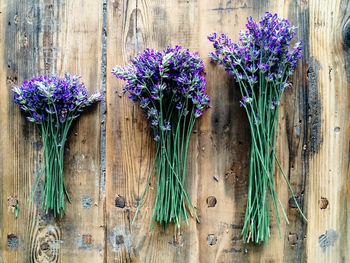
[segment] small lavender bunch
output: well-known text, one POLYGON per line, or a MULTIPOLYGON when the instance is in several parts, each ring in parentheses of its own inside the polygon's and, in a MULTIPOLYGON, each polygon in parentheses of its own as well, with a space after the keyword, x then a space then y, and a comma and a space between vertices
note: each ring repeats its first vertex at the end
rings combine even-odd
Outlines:
POLYGON ((233 44, 226 34, 219 36, 215 33, 208 36, 216 51, 208 54, 212 61, 224 66, 227 73, 234 76, 242 94, 241 105, 246 111, 250 126, 252 140, 248 192, 248 198, 244 226, 242 231, 243 239, 247 242, 251 240, 256 243, 267 242, 270 234, 270 207, 271 199, 275 209, 278 227, 280 231, 280 221, 277 204, 278 202, 288 223, 286 214, 274 188, 273 174, 275 158, 281 170, 299 210, 306 221, 295 198, 294 194, 275 154, 275 146, 277 131, 279 106, 284 91, 289 85, 288 78, 292 75, 297 62, 301 58, 302 42, 296 42, 294 48, 290 49, 291 42, 295 35, 295 27, 291 26, 287 20, 278 18, 277 14, 273 15, 267 12, 259 23, 255 22, 250 16, 247 20, 246 31, 241 31, 239 41, 233 44))
POLYGON ((153 167, 135 215, 133 223, 137 215, 154 168, 156 167, 157 192, 149 230, 153 228, 155 220, 161 223, 165 229, 166 224, 173 222, 175 226, 175 235, 179 233, 181 220, 188 221, 187 207, 192 215, 195 215, 199 222, 189 197, 186 184, 186 160, 190 136, 196 119, 200 117, 208 105, 210 99, 204 90, 206 83, 203 75, 204 65, 197 52, 192 54, 187 50, 182 50, 179 45, 174 48, 168 47, 162 53, 154 50, 146 49, 135 57, 129 65, 123 67, 117 66, 111 71, 115 76, 127 82, 123 90, 124 93, 129 92, 129 98, 138 103, 148 120, 153 131, 157 149, 153 167))
POLYGON ((36 123, 41 133, 43 144, 43 167, 40 167, 33 185, 30 198, 32 200, 42 176, 44 176, 42 193, 41 194, 41 206, 45 208, 46 212, 52 211, 54 216, 59 215, 62 217, 65 210, 64 193, 70 203, 70 199, 63 179, 63 169, 64 147, 67 139, 67 135, 72 123, 80 114, 85 108, 96 102, 101 100, 101 93, 96 93, 88 98, 88 92, 83 83, 79 83, 80 76, 72 76, 67 72, 64 79, 57 76, 42 76, 23 82, 22 85, 13 87, 14 97, 14 102, 26 113, 28 121, 36 123))

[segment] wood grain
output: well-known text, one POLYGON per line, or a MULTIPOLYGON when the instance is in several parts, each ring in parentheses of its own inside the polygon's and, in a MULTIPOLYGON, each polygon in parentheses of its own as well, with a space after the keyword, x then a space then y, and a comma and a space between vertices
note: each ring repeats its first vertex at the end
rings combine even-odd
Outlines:
POLYGON ((35 126, 25 121, 24 117, 13 102, 11 86, 41 74, 57 74, 62 76, 66 72, 83 75, 83 80, 90 91, 99 91, 101 76, 102 5, 97 2, 73 1, 31 1, 0 1, 1 37, 1 71, 6 74, 1 74, 1 148, 1 184, 2 207, 1 212, 1 254, 0 262, 75 262, 93 260, 93 262, 104 262, 104 197, 100 195, 99 130, 99 114, 96 106, 86 112, 73 126, 68 141, 65 157, 64 178, 73 204, 67 204, 67 213, 63 219, 56 219, 44 213, 37 203, 26 203, 42 153, 41 139, 35 126), (18 200, 19 216, 15 218, 13 205, 9 200, 18 200))
MULTIPOLYGON (((66 215, 60 223, 64 242, 61 246, 61 262, 68 262, 82 261, 89 262, 103 262, 105 249, 104 207, 105 201, 100 182, 100 122, 98 106, 94 106, 82 114, 82 115, 72 128, 69 138, 69 150, 66 154, 65 165, 66 169, 65 177, 72 202, 68 207, 66 215)), ((65 1, 59 10, 60 19, 59 23, 61 28, 58 38, 58 44, 60 52, 57 63, 57 72, 62 75, 67 71, 73 74, 79 74, 90 92, 95 92, 101 90, 102 9, 102 4, 98 1, 65 1)))
POLYGON ((350 188, 349 171, 350 123, 349 119, 350 41, 350 6, 348 0, 323 1, 319 0, 270 0, 202 1, 182 0, 111 0, 106 1, 38 0, 0 0, 0 71, 0 114, 0 195, 2 199, 0 211, 0 262, 199 262, 350 262, 349 246, 350 188), (244 244, 240 236, 246 204, 250 141, 249 128, 245 114, 239 106, 240 95, 232 78, 221 68, 210 63, 207 57, 212 48, 206 37, 211 32, 226 33, 237 41, 239 30, 244 29, 247 15, 259 19, 266 11, 274 12, 290 20, 291 24, 299 26, 297 38, 304 42, 304 56, 291 80, 292 86, 283 97, 278 130, 277 154, 309 222, 305 223, 299 215, 283 177, 276 168, 275 174, 277 191, 286 210, 290 224, 282 220, 282 239, 272 217, 272 233, 268 246, 244 244), (206 66, 207 90, 212 99, 211 107, 197 122, 192 135, 188 161, 188 181, 190 196, 200 215, 200 225, 193 220, 182 226, 182 236, 173 241, 171 225, 164 233, 158 225, 151 233, 148 229, 156 191, 155 179, 151 181, 137 220, 131 225, 132 220, 150 171, 155 152, 153 141, 148 124, 138 106, 120 94, 124 83, 109 74, 115 65, 124 65, 138 52, 147 47, 161 50, 168 45, 177 45, 199 52, 206 66), (99 90, 106 77, 106 149, 100 142, 100 130, 101 120, 97 106, 86 112, 72 128, 65 160, 65 178, 72 201, 68 206, 67 215, 61 220, 56 220, 42 212, 36 203, 26 203, 31 186, 42 152, 39 134, 34 126, 25 121, 17 106, 13 104, 10 87, 36 75, 57 73, 61 75, 66 71, 81 74, 89 91, 99 90), (17 220, 13 212, 18 201, 19 214, 17 220), (106 61, 102 59, 105 45, 107 45, 106 61), (100 151, 107 156, 100 164, 100 151), (106 167, 106 182, 100 172, 106 167), (107 9, 103 12, 103 2, 107 2, 107 9), (106 19, 107 27, 104 32, 103 23, 106 19))
MULTIPOLYGON (((189 162, 191 168, 188 177, 192 199, 201 216, 201 225, 191 222, 190 226, 184 228, 181 246, 170 245, 171 237, 170 232, 162 233, 158 229, 148 234, 149 213, 153 207, 154 195, 153 181, 135 226, 129 227, 133 249, 132 254, 141 262, 255 262, 304 260, 303 252, 305 231, 295 208, 287 209, 291 225, 282 224, 282 243, 274 226, 270 247, 245 245, 242 241, 240 234, 244 218, 250 142, 249 129, 243 112, 239 106, 239 93, 235 88, 233 80, 226 76, 225 71, 210 64, 207 55, 211 48, 206 36, 212 32, 226 32, 236 39, 238 30, 244 27, 245 17, 252 15, 257 18, 269 9, 287 17, 290 6, 271 1, 259 4, 255 2, 239 3, 227 3, 207 1, 196 2, 184 1, 138 1, 130 6, 131 2, 115 1, 110 4, 108 19, 108 40, 118 44, 108 46, 107 58, 112 58, 109 70, 116 64, 125 64, 134 53, 145 47, 161 49, 169 45, 179 44, 192 50, 198 50, 206 64, 207 89, 212 99, 212 107, 196 125, 196 132, 192 137, 189 162), (217 200, 215 205, 208 205, 208 198, 217 200), (121 22, 122 32, 116 32, 115 27, 121 22), (119 51, 124 51, 123 59, 119 60, 119 51), (214 181, 213 176, 218 176, 219 182, 214 181), (129 51, 130 43, 136 46, 129 51), (129 28, 136 23, 135 29, 129 28), (136 9, 136 19, 133 13, 136 9)), ((120 98, 112 93, 118 87, 120 92, 123 83, 111 77, 107 86, 108 96, 114 96, 109 103, 107 127, 107 141, 112 143, 107 149, 107 166, 112 167, 107 169, 107 202, 111 205, 107 209, 108 221, 113 221, 122 226, 129 226, 149 170, 153 151, 149 152, 151 142, 146 123, 137 108, 124 98, 120 98), (127 210, 113 208, 112 198, 116 195, 125 195, 128 205, 127 210), (109 213, 109 209, 115 210, 113 220, 109 213), (119 187, 110 185, 116 182, 121 183, 119 187), (111 109, 117 114, 112 114, 111 109)), ((301 192, 305 183, 305 170, 303 156, 303 134, 301 124, 304 119, 303 111, 304 96, 302 88, 287 93, 288 99, 281 114, 281 123, 278 152, 284 167, 293 167, 288 169, 292 184, 297 194, 301 192)), ((288 208, 289 194, 281 176, 277 174, 277 189, 283 203, 288 208)), ((295 77, 294 84, 297 88, 306 73, 301 70, 295 77)), ((119 251, 113 259, 123 260, 123 252, 119 251)), ((297 5, 301 13, 304 7, 297 5)))
POLYGON ((310 1, 309 7, 310 17, 310 32, 309 36, 310 46, 310 53, 314 62, 309 68, 309 77, 314 77, 314 83, 310 82, 309 92, 318 94, 319 111, 310 112, 310 114, 318 114, 320 123, 318 136, 321 136, 321 143, 314 153, 310 155, 309 160, 310 166, 309 170, 308 197, 308 209, 309 221, 307 235, 307 257, 309 261, 334 262, 344 262, 349 261, 349 250, 344 248, 349 247, 349 203, 350 199, 349 182, 349 127, 350 123, 349 114, 349 81, 346 77, 346 42, 350 36, 345 34, 348 24, 350 12, 348 1, 333 1, 325 3, 322 7, 317 1, 310 1), (327 207, 322 206, 322 198, 328 200, 327 207))
POLYGON ((10 89, 12 85, 16 85, 28 77, 38 74, 38 54, 36 50, 39 44, 36 35, 36 28, 38 24, 36 20, 32 20, 37 14, 35 9, 30 8, 30 2, 1 1, 1 73, 1 148, 1 205, 1 258, 2 262, 30 262, 31 254, 32 234, 36 226, 37 215, 38 211, 33 203, 26 204, 31 187, 31 183, 34 177, 40 153, 40 139, 34 125, 26 123, 17 106, 13 105, 13 95, 10 89), (8 203, 8 199, 14 199, 19 211, 18 218, 15 218, 13 205, 8 203))
POLYGON ((130 108, 128 101, 117 96, 115 89, 117 88, 115 79, 112 78, 110 71, 115 64, 123 64, 135 54, 136 50, 136 1, 109 1, 107 7, 107 36, 108 40, 107 51, 107 106, 106 139, 107 143, 106 150, 106 219, 107 235, 106 242, 107 252, 106 256, 107 262, 133 262, 134 255, 134 251, 131 244, 130 231, 130 222, 131 212, 134 208, 134 193, 138 191, 138 185, 129 183, 137 180, 142 160, 141 156, 144 154, 139 147, 141 143, 142 137, 136 135, 136 127, 140 128, 139 115, 130 108))
MULTIPOLYGON (((107 105, 107 175, 106 185, 108 240, 113 242, 108 244, 107 261, 115 262, 132 261, 134 257, 140 262, 166 262, 177 257, 179 261, 188 262, 195 260, 196 254, 186 248, 182 254, 177 253, 180 247, 191 244, 195 247, 197 242, 195 221, 191 221, 189 227, 184 227, 184 233, 185 245, 180 242, 178 250, 168 243, 172 240, 172 228, 170 227, 163 234, 158 225, 153 232, 148 233, 149 222, 154 200, 156 187, 152 179, 139 216, 134 225, 130 225, 139 200, 148 177, 154 156, 154 143, 146 120, 136 105, 132 105, 128 97, 119 97, 123 83, 109 74, 107 78, 107 96, 110 100, 107 105), (124 208, 116 206, 114 200, 119 196, 125 198, 126 205, 124 208), (124 236, 124 241, 130 239, 131 243, 116 244, 116 238, 119 234, 124 236), (160 249, 165 253, 159 253, 160 249), (118 94, 114 94, 116 89, 118 94)), ((175 2, 145 1, 110 1, 108 7, 108 31, 107 66, 108 72, 117 64, 122 65, 128 63, 129 59, 144 48, 149 47, 162 50, 168 45, 179 44, 191 48, 197 40, 194 33, 198 11, 196 3, 191 4, 175 2), (172 37, 180 32, 181 37, 172 39, 172 37), (180 14, 179 16, 173 16, 170 11, 180 14), (193 27, 187 26, 193 23, 193 27), (179 13, 185 10, 183 14, 179 13)))

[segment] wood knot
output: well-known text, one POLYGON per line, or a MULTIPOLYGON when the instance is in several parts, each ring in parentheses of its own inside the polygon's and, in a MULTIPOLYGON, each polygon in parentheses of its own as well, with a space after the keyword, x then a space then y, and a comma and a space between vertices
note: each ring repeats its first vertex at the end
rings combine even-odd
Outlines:
POLYGON ((50 247, 48 243, 47 242, 45 242, 41 244, 40 245, 41 252, 42 250, 45 254, 50 248, 50 247))
POLYGON ((52 225, 48 225, 45 227, 40 227, 36 233, 36 236, 34 241, 33 256, 33 260, 36 262, 57 262, 60 246, 63 241, 60 240, 60 233, 58 228, 52 225))

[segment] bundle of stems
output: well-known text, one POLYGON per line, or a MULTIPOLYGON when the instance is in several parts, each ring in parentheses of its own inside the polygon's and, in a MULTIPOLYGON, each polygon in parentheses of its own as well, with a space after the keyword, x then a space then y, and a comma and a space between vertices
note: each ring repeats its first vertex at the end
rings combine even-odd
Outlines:
POLYGON ((44 175, 43 188, 41 194, 41 206, 44 207, 47 214, 51 209, 54 215, 59 214, 62 216, 65 211, 64 194, 65 194, 70 204, 71 202, 63 178, 63 166, 64 148, 67 137, 67 134, 73 120, 71 119, 63 123, 59 122, 57 114, 50 114, 47 120, 42 119, 38 125, 39 131, 40 129, 43 143, 43 165, 40 167, 31 192, 30 199, 32 200, 43 175, 44 175))
POLYGON ((252 98, 250 102, 242 102, 242 106, 245 108, 250 126, 252 142, 251 143, 250 164, 248 190, 248 200, 246 210, 245 220, 242 232, 243 238, 248 242, 250 239, 258 243, 263 241, 267 243, 270 235, 270 207, 271 201, 276 213, 276 220, 280 236, 280 219, 278 209, 278 204, 288 224, 289 222, 287 216, 282 204, 275 191, 273 174, 275 160, 277 161, 283 176, 291 192, 296 205, 304 219, 306 220, 296 199, 293 191, 275 154, 275 149, 277 133, 279 104, 283 93, 283 89, 277 88, 275 83, 267 82, 262 76, 259 80, 259 93, 264 96, 257 96, 253 90, 249 95, 249 90, 243 81, 238 82, 243 98, 252 98), (270 103, 274 100, 277 102, 274 105, 270 103), (270 92, 262 92, 262 90, 268 91, 270 92))
POLYGON ((143 192, 133 220, 133 224, 139 212, 143 199, 151 178, 155 169, 157 187, 156 198, 151 218, 150 231, 156 221, 162 225, 164 230, 167 224, 174 223, 174 236, 180 233, 180 226, 182 221, 188 222, 189 214, 199 220, 190 199, 186 182, 186 163, 190 137, 196 119, 202 115, 203 110, 208 107, 209 97, 204 91, 205 80, 202 74, 204 66, 202 61, 197 53, 191 53, 187 50, 181 50, 180 45, 174 48, 168 47, 162 53, 154 50, 146 49, 133 59, 131 64, 123 67, 117 66, 111 71, 115 76, 128 82, 124 87, 124 91, 130 94, 129 98, 139 103, 147 118, 153 131, 157 149, 152 169, 143 192))
POLYGON ((62 217, 65 212, 64 194, 71 203, 63 177, 63 165, 65 146, 67 139, 68 132, 74 120, 78 117, 85 107, 89 106, 101 99, 101 95, 98 93, 93 94, 89 99, 87 96, 87 91, 84 85, 78 81, 81 76, 71 76, 68 72, 63 79, 56 76, 49 77, 43 76, 26 81, 20 87, 13 87, 15 103, 19 105, 23 111, 27 113, 27 120, 36 123, 41 134, 43 145, 43 156, 41 164, 37 172, 30 195, 29 200, 32 201, 39 185, 43 178, 40 204, 45 210, 47 214, 51 210, 54 216, 59 215, 62 217))
MULTIPOLYGON (((187 207, 191 216, 195 216, 199 223, 199 220, 190 199, 186 182, 186 162, 190 136, 195 122, 195 118, 193 114, 193 109, 190 114, 183 115, 184 107, 180 110, 180 114, 174 113, 175 105, 172 103, 164 109, 162 99, 160 101, 160 121, 167 120, 173 124, 168 131, 160 129, 155 135, 160 138, 156 142, 156 154, 155 158, 157 187, 156 198, 151 219, 150 230, 154 227, 154 222, 157 221, 162 225, 164 230, 166 225, 172 222, 176 225, 174 235, 176 236, 180 231, 180 223, 185 220, 188 225, 188 217, 187 207)), ((141 197, 140 204, 142 203, 143 197, 149 183, 148 182, 141 197)), ((139 204, 134 217, 134 221, 140 208, 139 204)), ((153 171, 151 171, 150 180, 153 171)))
POLYGON ((213 44, 216 51, 209 55, 212 60, 224 66, 226 71, 234 76, 240 90, 242 97, 240 104, 245 109, 250 126, 252 140, 251 145, 248 190, 248 197, 244 223, 242 233, 244 241, 248 242, 267 243, 270 235, 270 217, 271 203, 275 211, 277 225, 280 233, 280 218, 278 209, 279 205, 288 224, 288 219, 282 204, 275 190, 273 174, 275 159, 287 183, 297 207, 302 216, 306 220, 296 199, 293 191, 276 156, 275 149, 277 133, 279 105, 284 91, 289 85, 288 78, 292 74, 297 62, 302 56, 301 51, 302 47, 301 42, 297 42, 292 50, 289 50, 290 43, 295 34, 295 28, 290 26, 288 21, 284 19, 279 19, 277 15, 266 14, 258 24, 250 17, 246 26, 248 30, 240 32, 240 39, 238 43, 233 43, 224 33, 219 37, 214 33, 208 37, 213 44))

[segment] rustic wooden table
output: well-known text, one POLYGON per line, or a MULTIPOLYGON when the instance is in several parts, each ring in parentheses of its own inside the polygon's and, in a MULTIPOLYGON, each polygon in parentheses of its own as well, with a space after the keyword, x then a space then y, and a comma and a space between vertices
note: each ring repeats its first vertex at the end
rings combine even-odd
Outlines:
POLYGON ((207 0, 106 0, 102 1, 82 0, 0 0, 0 192, 1 198, 0 221, 0 262, 185 262, 350 262, 350 193, 349 189, 350 111, 349 83, 350 73, 350 8, 348 0, 254 0, 219 1, 207 0), (292 79, 292 88, 287 90, 282 102, 277 147, 278 155, 309 221, 305 224, 290 199, 291 195, 280 173, 276 172, 276 186, 282 202, 286 208, 290 224, 282 220, 282 239, 273 223, 269 246, 244 244, 240 235, 245 213, 250 142, 249 127, 239 103, 240 97, 232 78, 227 76, 223 69, 210 63, 207 56, 212 47, 206 37, 210 32, 227 33, 237 40, 239 30, 244 28, 247 15, 259 19, 265 11, 276 12, 300 27, 296 36, 304 42, 304 56, 292 79), (158 226, 149 234, 148 229, 155 193, 155 182, 151 181, 145 200, 135 224, 130 224, 151 167, 154 153, 154 144, 146 121, 138 109, 125 97, 120 97, 123 83, 109 73, 116 64, 126 64, 136 53, 146 47, 160 49, 177 44, 200 53, 206 64, 207 91, 212 98, 211 107, 197 123, 190 145, 188 183, 192 199, 200 214, 201 224, 191 220, 188 226, 183 225, 183 235, 174 241, 171 227, 164 234, 158 226), (63 219, 55 219, 45 213, 35 203, 26 203, 42 152, 39 134, 34 125, 28 123, 13 102, 11 87, 39 74, 62 74, 66 71, 81 74, 89 91, 106 91, 106 101, 83 115, 71 130, 65 161, 65 178, 72 201, 63 219), (17 202, 19 214, 17 219, 14 212, 17 202))

